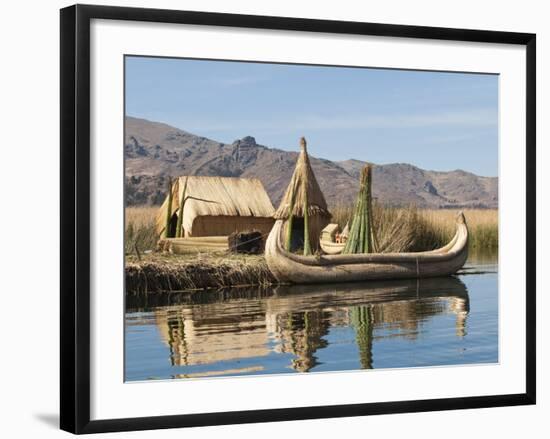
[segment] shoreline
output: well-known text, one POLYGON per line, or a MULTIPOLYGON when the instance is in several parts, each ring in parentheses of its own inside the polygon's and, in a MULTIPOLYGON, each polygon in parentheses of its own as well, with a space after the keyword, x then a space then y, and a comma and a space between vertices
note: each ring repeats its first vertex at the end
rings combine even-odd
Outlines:
MULTIPOLYGON (((283 285, 274 278, 268 268, 263 255, 207 255, 203 254, 192 256, 170 255, 153 253, 142 256, 141 260, 132 255, 126 255, 125 274, 125 295, 127 299, 138 299, 158 297, 189 295, 198 293, 215 292, 230 288, 264 288, 283 285)), ((471 269, 468 263, 455 274, 462 276, 466 275, 491 273, 494 271, 488 270, 471 269)), ((476 262, 480 255, 475 252, 471 252, 468 261, 476 262)), ((483 263, 483 258, 478 260, 483 263)))

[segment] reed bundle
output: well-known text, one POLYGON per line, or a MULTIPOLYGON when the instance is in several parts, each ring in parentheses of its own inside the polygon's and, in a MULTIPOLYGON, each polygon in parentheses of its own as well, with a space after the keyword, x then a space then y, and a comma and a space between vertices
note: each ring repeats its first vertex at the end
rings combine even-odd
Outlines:
MULTIPOLYGON (((307 189, 305 189, 304 192, 305 193, 304 198, 304 255, 311 255, 312 251, 311 249, 310 238, 309 233, 310 235, 309 223, 308 202, 307 189)), ((303 185, 307 185, 307 180, 303 179, 303 185)))
POLYGON ((371 253, 377 250, 376 242, 373 229, 372 185, 372 169, 370 165, 366 165, 361 171, 360 186, 354 211, 349 237, 343 250, 343 254, 371 253))
POLYGON ((294 208, 296 192, 295 182, 294 175, 290 185, 291 189, 291 194, 289 204, 289 215, 287 221, 287 231, 286 236, 285 247, 287 251, 291 251, 292 235, 292 230, 294 214, 294 208))

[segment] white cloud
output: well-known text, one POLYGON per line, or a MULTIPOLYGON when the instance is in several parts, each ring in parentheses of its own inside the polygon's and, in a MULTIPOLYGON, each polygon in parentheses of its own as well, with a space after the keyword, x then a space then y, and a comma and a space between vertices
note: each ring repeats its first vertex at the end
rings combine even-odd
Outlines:
POLYGON ((343 114, 345 113, 308 115, 296 114, 287 114, 282 117, 271 118, 267 115, 259 120, 248 120, 238 119, 230 121, 225 119, 184 119, 177 125, 186 130, 202 135, 209 133, 239 132, 244 134, 259 133, 273 134, 292 131, 354 130, 378 128, 391 129, 437 127, 471 128, 490 127, 496 127, 498 123, 498 115, 496 111, 488 109, 476 109, 476 110, 418 114, 374 115, 343 114))

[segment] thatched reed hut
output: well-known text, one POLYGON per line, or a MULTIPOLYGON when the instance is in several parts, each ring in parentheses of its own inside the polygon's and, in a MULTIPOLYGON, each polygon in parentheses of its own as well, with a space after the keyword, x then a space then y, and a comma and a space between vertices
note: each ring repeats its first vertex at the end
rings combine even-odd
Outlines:
POLYGON ((173 180, 171 197, 168 193, 159 210, 156 223, 159 236, 164 236, 167 220, 168 204, 171 200, 169 236, 176 236, 181 200, 185 199, 181 221, 182 237, 225 236, 238 231, 244 231, 257 230, 266 236, 270 231, 274 222, 274 208, 260 180, 252 178, 213 177, 201 176, 182 176, 173 180))
MULTIPOLYGON (((312 251, 316 251, 319 247, 319 239, 322 231, 330 221, 331 217, 328 207, 312 169, 307 151, 307 144, 305 138, 301 137, 300 141, 301 151, 298 157, 293 175, 287 189, 275 214, 275 219, 289 220, 290 214, 292 209, 292 243, 291 248, 300 248, 304 243, 304 215, 307 204, 309 240, 312 251)), ((288 221, 285 225, 284 233, 287 234, 288 221)))

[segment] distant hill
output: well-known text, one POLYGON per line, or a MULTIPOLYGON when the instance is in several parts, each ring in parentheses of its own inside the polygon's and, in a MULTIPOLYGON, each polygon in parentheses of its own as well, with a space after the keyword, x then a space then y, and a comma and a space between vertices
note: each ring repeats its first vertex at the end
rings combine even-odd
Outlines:
MULTIPOLYGON (((276 208, 290 180, 298 154, 257 144, 253 137, 247 136, 230 144, 226 144, 192 134, 165 124, 127 117, 125 139, 126 175, 126 199, 128 205, 160 204, 165 196, 167 176, 190 175, 245 177, 256 177, 261 180, 276 208)), ((419 207, 434 208, 469 207, 494 208, 498 207, 498 177, 482 177, 460 170, 448 172, 427 171, 409 164, 397 164, 374 165, 373 178, 373 196, 383 203, 396 206, 414 203, 419 207)), ((357 192, 359 173, 365 162, 353 159, 335 162, 310 156, 313 169, 329 206, 353 203, 357 192)))

